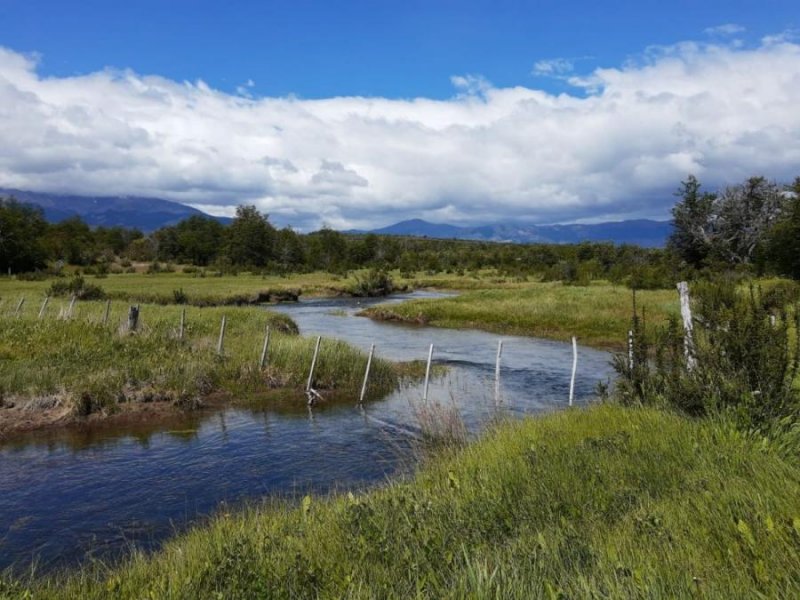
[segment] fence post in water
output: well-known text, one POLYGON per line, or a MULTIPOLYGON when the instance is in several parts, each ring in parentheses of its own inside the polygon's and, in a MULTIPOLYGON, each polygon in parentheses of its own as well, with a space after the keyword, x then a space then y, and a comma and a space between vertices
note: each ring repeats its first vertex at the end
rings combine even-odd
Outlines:
POLYGON ((573 406, 574 396, 574 392, 575 380, 577 368, 577 339, 574 335, 572 338, 573 358, 572 371, 570 384, 569 397, 569 406, 573 406))
POLYGON ((269 326, 267 326, 263 345, 259 363, 259 368, 263 370, 267 362, 268 353, 268 349, 270 340, 271 331, 269 326))
POLYGON ((427 402, 428 396, 428 391, 430 375, 431 364, 434 345, 430 344, 428 357, 427 362, 425 378, 424 386, 423 401, 427 402))
POLYGON ((370 351, 368 357, 365 373, 360 395, 359 402, 360 405, 363 404, 367 388, 371 365, 374 353, 375 345, 371 343, 370 351))
POLYGON ((49 296, 45 296, 42 305, 38 314, 38 319, 42 319, 49 301, 49 296))
POLYGON ((25 301, 25 296, 21 297, 16 307, 14 314, 14 316, 18 316, 25 301))
POLYGON ((219 356, 223 356, 224 346, 224 340, 226 328, 226 315, 223 315, 222 317, 217 347, 217 353, 219 356))
POLYGON ((67 319, 71 319, 73 315, 74 307, 77 297, 78 296, 74 295, 71 298, 66 317, 67 319))
POLYGON ((105 325, 109 322, 108 321, 110 313, 110 309, 111 301, 107 300, 105 304, 104 315, 103 313, 102 324, 105 325))
POLYGON ((138 326, 139 314, 139 305, 133 305, 129 307, 127 326, 128 331, 136 331, 138 326))
POLYGON ((688 283, 684 281, 677 283, 677 287, 680 298, 680 306, 684 329, 684 348, 686 360, 687 370, 692 371, 696 365, 696 359, 694 355, 693 330, 693 326, 690 302, 688 283))
POLYGON ((320 347, 321 340, 321 336, 318 336, 317 338, 314 352, 308 379, 305 392, 309 393, 312 389, 313 377, 318 355, 320 347))
POLYGON ((496 359, 495 378, 495 402, 498 406, 500 402, 500 363, 503 345, 503 341, 499 339, 498 344, 496 359))
POLYGON ((186 308, 183 306, 180 318, 178 337, 179 340, 183 340, 184 336, 185 326, 186 308))

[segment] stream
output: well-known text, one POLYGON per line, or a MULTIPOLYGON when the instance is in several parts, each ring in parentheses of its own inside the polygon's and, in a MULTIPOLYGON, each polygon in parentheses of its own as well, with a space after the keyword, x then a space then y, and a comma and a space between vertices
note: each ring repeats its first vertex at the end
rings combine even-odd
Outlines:
MULTIPOLYGON (((413 435, 420 430, 414 409, 421 404, 422 382, 408 385, 359 409, 355 399, 310 409, 303 405, 238 408, 192 413, 165 422, 34 433, 0 445, 0 568, 28 569, 33 562, 40 573, 95 560, 114 560, 135 547, 149 550, 208 515, 271 495, 292 499, 302 494, 361 489, 413 469, 413 435)), ((377 356, 396 361, 426 360, 430 343, 434 345, 434 364, 447 366, 445 374, 431 378, 429 403, 456 409, 469 432, 475 433, 499 412, 514 417, 567 407, 572 360, 571 344, 524 337, 378 322, 355 316, 363 307, 381 300, 309 299, 270 308, 293 317, 303 334, 341 339, 366 351, 374 342, 377 356), (498 339, 503 339, 499 406, 495 398, 495 363, 498 339)), ((608 353, 580 346, 574 403, 581 405, 593 398, 596 382, 614 379, 608 353)), ((443 295, 430 291, 393 296, 390 302, 443 295)))

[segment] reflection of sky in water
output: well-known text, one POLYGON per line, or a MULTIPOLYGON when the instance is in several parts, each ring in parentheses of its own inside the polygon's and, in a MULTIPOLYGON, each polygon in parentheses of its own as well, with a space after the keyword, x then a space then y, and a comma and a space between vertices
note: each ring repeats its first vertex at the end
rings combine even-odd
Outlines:
MULTIPOLYGON (((236 503, 270 494, 291 495, 357 487, 385 479, 406 462, 408 442, 399 432, 417 430, 412 407, 421 401, 422 384, 409 386, 365 407, 366 416, 352 404, 342 403, 314 410, 231 409, 214 413, 192 414, 175 423, 116 430, 39 434, 0 448, 0 568, 16 563, 23 566, 38 554, 41 568, 77 561, 88 555, 111 556, 134 543, 150 547, 199 515, 211 514, 222 502, 236 503)), ((430 401, 456 406, 472 432, 494 414, 494 366, 499 336, 493 334, 387 324, 351 316, 367 303, 347 299, 311 301, 277 307, 294 318, 304 334, 339 338, 365 350, 375 342, 377 355, 392 360, 425 360, 429 343, 435 344, 434 361, 448 366, 446 374, 431 381, 430 401)), ((503 335, 501 386, 503 411, 512 414, 532 413, 566 406, 572 357, 570 344, 503 335)), ((576 388, 577 404, 589 400, 598 381, 610 378, 609 354, 581 347, 576 388)))

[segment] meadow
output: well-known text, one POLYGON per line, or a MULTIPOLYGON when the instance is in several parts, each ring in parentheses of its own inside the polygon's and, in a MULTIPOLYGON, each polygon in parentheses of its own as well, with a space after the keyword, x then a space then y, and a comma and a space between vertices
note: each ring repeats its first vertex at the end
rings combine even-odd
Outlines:
POLYGON ((788 598, 800 595, 800 470, 795 450, 741 433, 721 419, 693 420, 664 411, 604 404, 581 410, 569 410, 539 418, 499 424, 473 444, 436 455, 410 480, 393 482, 365 494, 305 498, 294 507, 272 501, 241 512, 220 514, 205 525, 175 539, 154 555, 136 553, 119 566, 88 565, 78 572, 41 579, 4 579, 0 586, 1 598, 367 598, 736 598, 788 598))
MULTIPOLYGON (((70 316, 67 299, 52 299, 39 318, 43 299, 30 297, 16 314, 17 303, 6 303, 0 314, 0 432, 66 423, 91 415, 112 415, 124 409, 161 402, 183 409, 199 408, 213 393, 252 399, 269 391, 284 390, 304 402, 303 392, 316 340, 297 335, 296 325, 284 315, 253 307, 226 307, 204 308, 140 304, 140 325, 134 333, 126 329, 129 303, 110 301, 109 316, 105 324, 106 301, 77 301, 70 316), (266 365, 262 370, 260 363, 267 326, 271 331, 266 365), (227 321, 222 354, 217 351, 223 315, 227 321), (184 338, 179 337, 181 314, 185 310, 184 338)), ((322 343, 313 386, 328 396, 338 394, 357 399, 366 363, 365 354, 338 340, 325 339, 322 343)), ((409 373, 409 367, 376 360, 371 367, 370 397, 377 397, 395 388, 401 375, 409 373)))
MULTIPOLYGON (((371 318, 452 328, 475 328, 503 334, 524 335, 566 341, 576 335, 580 344, 614 350, 624 349, 632 315, 632 291, 626 287, 599 282, 586 286, 570 286, 557 282, 533 282, 500 285, 492 289, 470 290, 453 297, 437 299, 423 299, 388 305, 380 305, 368 308, 362 314, 371 318)), ((679 314, 678 296, 674 290, 643 290, 636 293, 637 306, 645 311, 648 326, 652 328, 663 324, 669 314, 679 314)))

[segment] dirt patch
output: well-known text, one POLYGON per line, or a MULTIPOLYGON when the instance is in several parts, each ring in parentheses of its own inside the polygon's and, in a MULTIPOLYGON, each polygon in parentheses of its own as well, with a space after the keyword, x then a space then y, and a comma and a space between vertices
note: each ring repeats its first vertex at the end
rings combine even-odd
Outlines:
POLYGON ((90 428, 94 429, 127 427, 145 423, 149 425, 185 417, 186 413, 200 410, 220 408, 229 404, 231 399, 227 393, 215 392, 206 395, 190 406, 179 402, 167 401, 166 396, 155 398, 145 401, 117 403, 112 410, 103 410, 83 416, 57 395, 25 399, 5 399, 0 407, 0 441, 5 441, 19 435, 35 431, 90 428))

